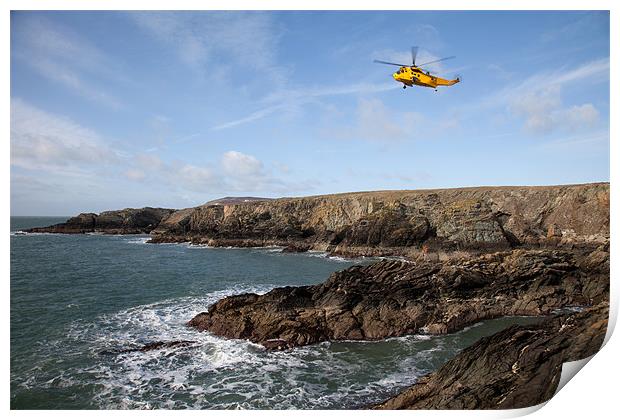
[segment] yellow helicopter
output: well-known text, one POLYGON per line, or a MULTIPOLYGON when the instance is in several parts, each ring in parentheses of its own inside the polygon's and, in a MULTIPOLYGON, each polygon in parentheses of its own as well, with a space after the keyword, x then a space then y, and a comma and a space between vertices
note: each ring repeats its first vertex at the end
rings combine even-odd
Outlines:
POLYGON ((392 75, 395 80, 400 83, 403 83, 403 89, 406 89, 407 86, 411 87, 414 85, 433 88, 436 92, 438 86, 451 86, 461 81, 461 78, 457 76, 454 80, 449 80, 432 75, 429 71, 425 71, 420 67, 455 58, 455 56, 447 57, 417 65, 415 61, 419 47, 411 47, 412 65, 408 65, 389 62, 378 60, 374 60, 375 63, 385 64, 399 66, 399 70, 392 75))

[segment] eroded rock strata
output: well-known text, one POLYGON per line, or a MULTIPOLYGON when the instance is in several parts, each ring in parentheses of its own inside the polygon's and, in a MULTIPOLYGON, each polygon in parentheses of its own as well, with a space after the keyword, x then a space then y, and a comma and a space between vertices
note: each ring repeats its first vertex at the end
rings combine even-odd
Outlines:
POLYGON ((535 187, 483 187, 436 190, 368 192, 247 202, 219 205, 207 205, 176 211, 166 218, 151 233, 153 242, 189 242, 219 246, 260 246, 279 245, 296 249, 312 249, 344 255, 398 255, 413 258, 422 254, 430 256, 457 250, 474 251, 495 251, 520 246, 569 246, 605 243, 609 237, 609 183, 535 187))
POLYGON ((334 274, 324 283, 311 286, 277 288, 263 295, 245 294, 224 298, 193 318, 188 325, 228 338, 246 339, 276 349, 307 345, 329 340, 374 340, 423 332, 434 334, 451 333, 480 320, 507 315, 546 315, 555 310, 569 306, 588 306, 608 301, 609 285, 609 251, 602 245, 598 250, 584 252, 543 249, 537 250, 513 250, 446 262, 411 262, 399 260, 385 260, 366 266, 355 266, 334 274))
POLYGON ((266 199, 251 197, 215 200, 201 206, 179 210, 152 208, 116 210, 99 214, 83 213, 60 224, 44 228, 34 228, 31 232, 76 233, 100 232, 107 233, 151 233, 153 243, 174 242, 189 242, 214 246, 249 247, 279 245, 292 251, 317 250, 352 256, 377 256, 396 255, 411 258, 425 257, 439 259, 443 254, 461 251, 477 253, 509 249, 520 246, 530 247, 551 246, 568 247, 603 244, 609 240, 609 183, 535 187, 484 187, 431 190, 361 192, 297 198, 266 199))
POLYGON ((384 409, 505 409, 522 408, 539 404, 549 400, 554 394, 561 375, 562 363, 586 358, 596 353, 602 345, 606 333, 608 321, 608 305, 601 304, 577 314, 557 316, 536 325, 514 326, 482 339, 464 350, 438 370, 418 380, 416 384, 373 408, 384 409))
POLYGON ((99 214, 91 213, 82 213, 77 216, 70 218, 67 222, 45 227, 28 229, 27 232, 40 233, 60 233, 73 234, 97 232, 111 234, 134 234, 149 233, 159 225, 162 220, 166 218, 175 211, 171 209, 145 207, 140 209, 127 209, 103 212, 99 214))

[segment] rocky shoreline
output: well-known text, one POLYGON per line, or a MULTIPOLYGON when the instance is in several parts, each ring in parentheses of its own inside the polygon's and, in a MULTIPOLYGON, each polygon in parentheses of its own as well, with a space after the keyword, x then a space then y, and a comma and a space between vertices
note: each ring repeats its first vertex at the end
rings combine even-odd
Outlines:
POLYGON ((408 258, 431 257, 440 258, 447 253, 462 252, 478 254, 522 247, 569 247, 605 244, 609 239, 609 183, 591 184, 539 187, 492 187, 407 191, 384 191, 269 200, 211 202, 201 206, 178 210, 146 208, 81 214, 62 224, 29 230, 33 232, 71 233, 99 232, 104 233, 150 233, 152 243, 186 242, 212 246, 243 247, 281 246, 293 249, 322 251, 344 256, 400 256, 408 258))
POLYGON ((446 263, 385 260, 366 266, 357 266, 335 273, 324 283, 311 286, 277 288, 263 295, 246 294, 227 297, 217 302, 188 322, 189 326, 227 338, 246 339, 273 349, 282 349, 336 340, 375 340, 418 333, 443 334, 454 332, 479 321, 502 316, 535 315, 548 315, 567 306, 592 306, 607 301, 609 292, 609 252, 604 246, 596 250, 584 253, 553 250, 517 250, 488 254, 472 259, 463 259, 446 263))
POLYGON ((148 234, 154 229, 166 218, 176 211, 172 209, 168 209, 147 207, 140 209, 129 209, 103 212, 99 214, 91 213, 83 213, 71 218, 66 222, 46 227, 37 227, 24 230, 24 232, 33 233, 51 233, 74 234, 94 233, 95 232, 107 234, 148 234))
POLYGON ((540 404, 550 399, 556 391, 560 378, 563 363, 583 359, 596 353, 602 346, 608 325, 609 309, 608 304, 601 304, 576 314, 555 316, 536 325, 510 327, 491 336, 484 338, 461 352, 435 372, 420 379, 414 385, 388 400, 369 408, 380 409, 510 409, 523 408, 540 404))
MULTIPOLYGON (((223 298, 189 321, 187 326, 223 337, 250 340, 274 351, 334 340, 375 340, 418 333, 443 334, 454 332, 482 320, 511 315, 545 316, 545 321, 535 326, 511 327, 475 343, 439 369, 400 394, 373 408, 519 408, 537 404, 553 396, 563 362, 589 356, 598 350, 605 334, 609 296, 609 183, 536 187, 485 187, 435 190, 366 192, 299 198, 236 200, 229 198, 182 210, 148 208, 81 214, 62 224, 29 230, 33 232, 72 233, 150 233, 152 243, 186 242, 212 246, 256 247, 281 246, 284 252, 320 251, 345 256, 399 256, 364 266, 357 266, 332 274, 326 282, 311 286, 277 288, 263 295, 247 294, 223 298), (579 308, 578 314, 553 315, 567 308, 579 308)), ((148 351, 152 347, 146 346, 128 351, 148 351)), ((168 344, 154 343, 157 348, 168 344)))
POLYGON ((422 263, 388 260, 362 267, 356 266, 334 274, 324 283, 313 286, 277 288, 263 295, 247 294, 228 297, 217 302, 188 322, 188 326, 229 338, 246 339, 263 345, 267 350, 278 351, 325 341, 350 340, 375 340, 418 333, 443 334, 457 331, 482 320, 511 315, 536 315, 544 319, 537 325, 509 327, 468 347, 434 373, 428 375, 394 397, 371 408, 380 409, 514 409, 540 404, 553 396, 557 387, 563 363, 591 356, 601 347, 607 329, 609 297, 609 248, 604 246, 590 252, 549 250, 515 250, 444 263, 422 263))

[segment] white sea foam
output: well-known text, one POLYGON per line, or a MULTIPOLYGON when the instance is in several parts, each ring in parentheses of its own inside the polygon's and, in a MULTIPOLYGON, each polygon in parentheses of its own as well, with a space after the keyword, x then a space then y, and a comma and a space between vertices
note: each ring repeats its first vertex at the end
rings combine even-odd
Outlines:
POLYGON ((348 258, 331 254, 327 252, 321 251, 310 251, 299 254, 304 255, 310 257, 319 258, 323 258, 338 262, 351 263, 357 264, 366 261, 372 260, 375 258, 364 257, 348 258))
POLYGON ((565 307, 558 309, 552 310, 551 313, 554 314, 564 314, 577 313, 582 312, 586 308, 582 306, 565 306, 565 307))
POLYGON ((140 238, 136 238, 126 239, 126 242, 130 244, 139 244, 141 245, 148 244, 148 241, 152 238, 148 237, 138 237, 140 238))
POLYGON ((9 236, 41 236, 46 235, 55 236, 59 236, 64 235, 59 233, 43 232, 26 232, 19 230, 15 231, 11 231, 9 236))
POLYGON ((466 332, 474 328, 476 328, 483 325, 483 322, 481 321, 474 324, 467 326, 460 330, 461 334, 462 332, 466 332))
POLYGON ((283 247, 274 246, 272 247, 255 248, 258 249, 268 253, 283 253, 281 252, 285 249, 283 247))
MULTIPOLYGON (((262 347, 243 340, 224 339, 187 327, 186 322, 198 313, 206 310, 209 305, 226 296, 250 292, 261 294, 273 289, 273 285, 242 285, 201 296, 177 298, 139 306, 101 316, 91 322, 74 321, 68 333, 69 342, 88 344, 91 362, 73 371, 58 373, 47 379, 49 387, 96 386, 97 391, 93 396, 95 404, 102 408, 146 409, 151 408, 341 408, 365 405, 387 396, 396 389, 410 385, 419 375, 428 373, 418 366, 444 347, 440 340, 428 350, 416 347, 432 337, 416 335, 375 342, 327 342, 283 352, 266 352, 262 347), (166 348, 145 352, 102 354, 102 351, 135 347, 149 342, 187 340, 195 343, 187 347, 166 348), (370 351, 375 345, 388 346, 379 353, 370 351)), ((65 340, 49 346, 51 351, 69 351, 65 340)))
POLYGON ((186 247, 189 249, 214 249, 214 247, 206 244, 197 244, 187 243, 186 247))
MULTIPOLYGON (((65 395, 84 394, 82 399, 102 408, 341 408, 359 406, 379 400, 401 387, 410 385, 418 375, 426 373, 430 364, 447 345, 435 336, 418 335, 374 342, 324 343, 282 352, 267 352, 261 347, 243 340, 227 340, 187 327, 186 322, 213 303, 226 296, 249 292, 264 294, 276 285, 241 285, 200 296, 180 297, 110 312, 91 319, 74 320, 58 340, 42 340, 32 348, 43 353, 39 359, 42 363, 11 377, 11 381, 24 388, 67 388, 65 395), (189 347, 163 348, 146 352, 116 353, 105 351, 133 348, 152 342, 193 341, 189 347)), ((149 237, 141 235, 104 238, 123 244, 145 244, 149 237)), ((281 259, 281 247, 269 247, 252 250, 281 259)), ((65 310, 75 316, 87 316, 82 306, 75 309, 70 303, 65 310)), ((329 254, 317 251, 295 255, 330 259, 329 254)), ((159 245, 174 247, 196 247, 187 243, 159 245)), ((364 261, 335 257, 331 259, 349 262, 364 261)))

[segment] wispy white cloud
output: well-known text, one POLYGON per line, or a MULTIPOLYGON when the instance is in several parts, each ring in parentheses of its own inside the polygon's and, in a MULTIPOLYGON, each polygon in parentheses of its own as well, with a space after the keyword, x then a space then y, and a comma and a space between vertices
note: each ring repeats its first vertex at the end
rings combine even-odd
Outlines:
POLYGON ((95 132, 78 124, 70 119, 43 111, 26 103, 19 99, 12 99, 11 104, 11 164, 25 169, 36 170, 61 171, 77 171, 86 169, 91 165, 102 165, 118 161, 119 155, 105 143, 103 139, 95 132))
POLYGON ((442 47, 443 43, 441 39, 440 31, 433 25, 428 23, 415 23, 408 26, 409 38, 415 40, 416 45, 420 45, 429 48, 433 49, 442 47))
POLYGON ((157 39, 175 49, 179 57, 186 65, 210 74, 221 74, 220 69, 242 64, 244 71, 249 70, 259 71, 271 78, 273 83, 282 83, 286 76, 286 69, 276 64, 277 45, 281 34, 268 13, 254 12, 238 12, 213 11, 209 12, 128 12, 128 16, 140 27, 157 39))
POLYGON ((270 171, 267 170, 262 162, 253 156, 236 151, 230 151, 223 154, 221 161, 223 172, 227 177, 228 181, 232 188, 238 191, 253 191, 273 188, 280 189, 286 185, 283 180, 273 177, 270 171))
POLYGON ((569 108, 564 111, 565 115, 564 117, 566 120, 570 128, 577 128, 583 126, 593 126, 599 121, 600 115, 599 111, 591 103, 587 103, 580 106, 573 106, 569 108))
POLYGON ((511 109, 515 114, 525 118, 525 127, 528 131, 536 133, 546 133, 552 131, 555 125, 554 117, 552 113, 561 106, 560 89, 560 85, 553 85, 539 91, 528 91, 516 96, 512 101, 511 109))
POLYGON ((136 181, 140 181, 145 179, 146 178, 146 174, 142 171, 137 169, 128 169, 124 174, 128 179, 136 181))
POLYGON ((134 163, 138 165, 142 170, 148 171, 159 170, 164 167, 164 163, 159 156, 152 153, 145 153, 143 154, 139 154, 134 157, 134 163))
POLYGON ((591 33, 593 29, 598 29, 603 30, 604 25, 600 25, 605 21, 609 21, 609 11, 599 11, 597 12, 589 12, 570 22, 562 26, 551 28, 543 33, 540 38, 543 43, 550 43, 556 41, 560 41, 564 42, 572 40, 579 37, 582 37, 584 33, 591 33))
POLYGON ((182 189, 187 189, 192 191, 208 193, 220 190, 223 180, 221 179, 216 171, 206 166, 199 166, 185 163, 181 165, 174 165, 174 170, 167 174, 168 180, 172 181, 182 189))
POLYGON ((264 168, 263 163, 253 156, 236 151, 229 151, 223 154, 221 162, 225 174, 232 177, 259 177, 264 175, 264 168))
POLYGON ((605 82, 609 81, 610 62, 608 58, 591 61, 572 68, 560 68, 555 70, 536 73, 518 83, 510 84, 476 103, 469 103, 467 111, 477 113, 491 108, 508 110, 512 115, 523 119, 523 128, 532 134, 547 134, 559 129, 569 129, 592 128, 599 121, 599 112, 592 103, 565 105, 562 99, 562 92, 566 87, 575 84, 582 86, 605 82))
MULTIPOLYGON (((601 82, 609 81, 610 62, 609 58, 605 58, 592 61, 571 69, 563 68, 548 74, 549 79, 547 82, 563 85, 572 82, 584 82, 589 84, 601 82)), ((545 82, 539 79, 538 81, 538 85, 545 82)), ((528 81, 533 82, 535 78, 531 77, 528 81)))
MULTIPOLYGON (((77 191, 87 191, 94 185, 109 185, 112 179, 124 179, 144 185, 146 189, 152 189, 154 185, 164 185, 176 191, 188 191, 205 194, 224 194, 240 192, 282 193, 311 190, 309 183, 291 182, 285 179, 280 165, 268 165, 254 156, 233 150, 225 152, 217 160, 206 160, 202 163, 192 163, 180 160, 167 162, 156 153, 144 153, 134 154, 114 149, 108 145, 109 141, 92 129, 85 127, 66 117, 44 111, 16 98, 11 101, 11 167, 27 174, 37 172, 39 176, 62 180, 77 191)), ((27 182, 32 176, 21 173, 14 176, 14 183, 27 182)))
POLYGON ((605 153, 608 153, 609 148, 610 134, 608 130, 599 130, 599 131, 575 134, 569 134, 554 140, 546 142, 540 144, 538 148, 550 151, 563 151, 575 154, 578 149, 580 153, 587 153, 585 152, 599 153, 603 149, 605 153))
POLYGON ((509 103, 512 98, 521 94, 539 91, 543 89, 547 89, 553 86, 561 86, 574 82, 578 82, 582 85, 609 81, 609 74, 610 66, 609 57, 595 60, 570 68, 563 67, 550 71, 544 71, 532 74, 522 81, 515 84, 510 84, 494 93, 482 99, 481 105, 488 107, 492 107, 503 104, 509 103))
POLYGON ((372 84, 366 83, 358 83, 349 85, 325 87, 312 87, 304 89, 291 89, 278 91, 270 94, 261 101, 263 107, 253 112, 246 116, 236 119, 214 126, 212 130, 219 130, 229 128, 259 120, 268 116, 282 109, 291 109, 311 103, 315 103, 318 99, 326 97, 345 95, 360 95, 381 92, 394 89, 398 87, 395 83, 372 84))
POLYGON ((423 114, 411 111, 400 111, 388 108, 381 100, 375 98, 371 99, 362 99, 359 100, 355 116, 351 125, 337 127, 330 127, 328 136, 331 138, 354 139, 359 139, 385 143, 393 142, 415 137, 421 134, 425 127, 423 114))
POLYGON ((87 99, 115 109, 119 109, 124 107, 123 103, 115 97, 107 93, 102 88, 93 86, 88 83, 77 73, 65 65, 45 58, 40 58, 29 63, 32 68, 45 77, 53 81, 61 84, 70 89, 77 94, 87 99))
POLYGON ((53 183, 50 183, 33 176, 18 174, 11 172, 11 197, 26 197, 33 194, 48 193, 56 194, 64 192, 63 191, 62 187, 53 183))
POLYGON ((307 98, 317 98, 333 96, 359 94, 364 94, 381 92, 394 89, 398 87, 393 82, 388 83, 375 84, 367 83, 357 83, 348 85, 312 87, 301 89, 289 89, 272 93, 263 100, 266 102, 291 101, 307 98))
POLYGON ((206 160, 200 164, 181 161, 164 162, 158 155, 151 153, 137 155, 127 163, 131 166, 122 174, 129 180, 150 185, 157 184, 164 184, 176 190, 207 194, 255 193, 271 194, 278 191, 283 194, 295 191, 307 191, 312 189, 309 183, 289 182, 281 175, 286 173, 279 164, 269 166, 255 156, 232 150, 224 153, 216 160, 206 160))
POLYGON ((487 65, 487 69, 489 70, 496 75, 500 79, 505 80, 509 80, 513 78, 515 74, 513 71, 510 71, 498 64, 492 63, 487 65))
MULTIPOLYGON (((213 130, 220 130, 234 127, 259 120, 273 114, 282 109, 294 109, 307 104, 314 103, 323 98, 334 96, 353 95, 362 95, 382 92, 395 89, 399 87, 395 82, 377 83, 355 83, 347 85, 333 86, 319 86, 303 88, 290 88, 278 90, 268 95, 259 102, 263 106, 245 116, 213 126, 213 130)), ((390 61, 400 62, 406 64, 411 62, 411 51, 406 51, 383 50, 373 53, 377 57, 390 61)), ((417 62, 430 62, 440 58, 422 49, 418 54, 417 62)), ((442 62, 429 65, 427 69, 434 72, 445 71, 442 62)))
POLYGON ((67 88, 76 94, 87 99, 112 108, 124 108, 122 101, 106 92, 105 88, 90 81, 92 77, 116 81, 125 81, 125 77, 116 62, 82 37, 57 24, 53 24, 44 18, 28 16, 12 22, 12 35, 14 39, 11 54, 12 58, 19 60, 27 64, 41 76, 61 85, 67 88))
POLYGON ((268 106, 253 112, 246 116, 217 125, 212 128, 214 130, 221 130, 231 128, 248 123, 259 120, 268 116, 285 107, 285 104, 277 104, 279 105, 268 106))

